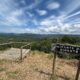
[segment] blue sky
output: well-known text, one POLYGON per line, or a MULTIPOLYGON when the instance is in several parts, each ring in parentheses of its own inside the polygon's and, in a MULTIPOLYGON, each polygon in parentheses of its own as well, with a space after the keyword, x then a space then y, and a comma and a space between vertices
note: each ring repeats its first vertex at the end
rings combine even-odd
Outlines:
POLYGON ((80 34, 80 0, 0 0, 0 34, 2 31, 2 33, 6 32, 4 33, 33 33, 38 34, 36 33, 41 34, 80 34))

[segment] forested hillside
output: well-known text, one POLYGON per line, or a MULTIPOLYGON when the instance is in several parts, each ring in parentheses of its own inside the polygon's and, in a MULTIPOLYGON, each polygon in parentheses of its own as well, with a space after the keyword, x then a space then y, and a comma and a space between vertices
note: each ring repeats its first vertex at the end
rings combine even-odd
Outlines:
MULTIPOLYGON (((80 36, 76 35, 47 35, 33 34, 0 34, 0 43, 13 42, 27 42, 31 43, 31 49, 33 50, 37 50, 42 51, 47 53, 51 52, 51 44, 54 43, 54 44, 58 42, 59 43, 64 43, 65 44, 66 43, 74 45, 80 45, 80 36)), ((19 48, 23 45, 25 44, 22 43, 20 44, 13 44, 15 45, 12 44, 13 47, 19 48)), ((0 49, 4 49, 12 47, 9 45, 7 46, 0 46, 0 49)))

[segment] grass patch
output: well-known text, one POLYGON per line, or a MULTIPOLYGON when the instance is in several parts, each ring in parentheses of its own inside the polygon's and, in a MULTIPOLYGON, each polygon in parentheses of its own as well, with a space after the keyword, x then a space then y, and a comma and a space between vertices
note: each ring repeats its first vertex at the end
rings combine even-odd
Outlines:
POLYGON ((6 74, 7 74, 9 78, 16 79, 18 77, 18 73, 20 72, 17 71, 13 71, 15 72, 6 72, 6 74))
POLYGON ((10 63, 16 63, 20 64, 22 62, 19 60, 7 60, 4 59, 0 60, 0 65, 6 64, 7 62, 7 64, 10 63))
POLYGON ((0 68, 0 72, 5 71, 6 71, 6 68, 0 68))
POLYGON ((47 58, 51 60, 53 58, 53 54, 52 53, 48 55, 47 58))
POLYGON ((38 54, 46 54, 42 51, 35 50, 31 52, 33 55, 38 54))
POLYGON ((3 59, 1 60, 0 61, 0 65, 6 64, 7 62, 7 64, 10 63, 15 62, 11 60, 7 60, 3 59))
POLYGON ((0 60, 0 65, 2 65, 8 62, 7 60, 0 60))

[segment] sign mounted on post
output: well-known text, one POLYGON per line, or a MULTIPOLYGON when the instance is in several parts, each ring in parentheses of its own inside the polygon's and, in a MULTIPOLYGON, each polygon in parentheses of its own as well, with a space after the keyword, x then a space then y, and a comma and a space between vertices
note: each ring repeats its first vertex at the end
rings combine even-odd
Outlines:
POLYGON ((57 45, 52 45, 52 51, 63 52, 75 54, 80 54, 80 47, 78 46, 69 45, 68 43, 68 45, 62 44, 55 44, 57 45))
MULTIPOLYGON (((69 44, 54 44, 56 45, 53 44, 51 49, 52 51, 53 52, 54 52, 53 67, 52 70, 52 79, 50 80, 54 80, 53 76, 54 78, 54 75, 55 63, 56 59, 55 61, 56 58, 56 54, 59 52, 68 53, 74 54, 72 55, 76 54, 80 56, 80 47, 79 46, 75 46, 74 44, 74 46, 69 44)), ((80 67, 80 58, 79 60, 78 67, 76 75, 75 80, 78 80, 79 79, 80 67)))

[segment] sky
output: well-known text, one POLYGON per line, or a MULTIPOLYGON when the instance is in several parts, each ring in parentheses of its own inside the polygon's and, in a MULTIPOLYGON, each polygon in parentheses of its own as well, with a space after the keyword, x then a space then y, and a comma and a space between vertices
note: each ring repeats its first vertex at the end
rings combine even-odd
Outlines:
POLYGON ((0 33, 26 33, 43 34, 80 34, 80 0, 0 0, 0 33))

